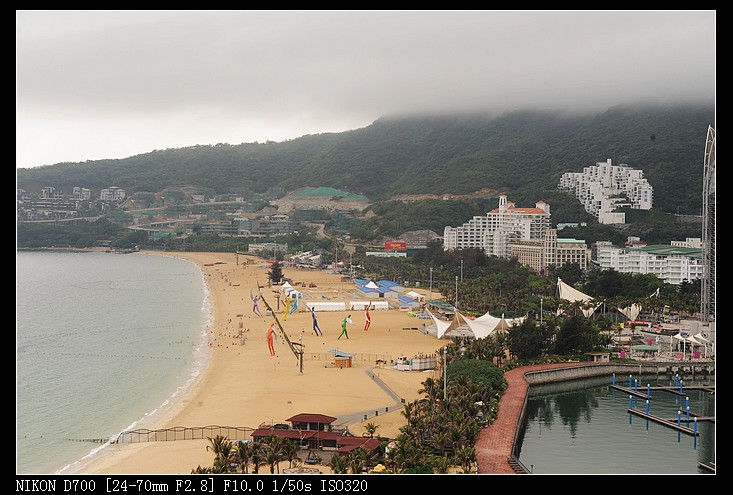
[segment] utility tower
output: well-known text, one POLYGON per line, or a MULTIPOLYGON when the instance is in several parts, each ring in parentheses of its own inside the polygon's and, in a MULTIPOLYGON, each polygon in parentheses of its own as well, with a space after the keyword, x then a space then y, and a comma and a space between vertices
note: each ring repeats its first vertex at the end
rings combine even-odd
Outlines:
POLYGON ((703 275, 701 289, 701 320, 705 322, 715 321, 716 271, 716 215, 715 186, 715 129, 710 125, 707 132, 704 161, 703 194, 703 224, 702 228, 703 256, 703 275))

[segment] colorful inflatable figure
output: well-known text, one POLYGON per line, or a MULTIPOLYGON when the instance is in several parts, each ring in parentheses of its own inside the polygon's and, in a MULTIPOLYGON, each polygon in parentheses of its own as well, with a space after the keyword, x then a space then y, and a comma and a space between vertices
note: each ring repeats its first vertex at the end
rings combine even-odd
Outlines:
POLYGON ((258 305, 259 295, 253 295, 251 288, 250 290, 250 296, 253 302, 253 313, 259 316, 260 317, 262 317, 260 310, 258 305))
POLYGON ((322 336, 323 335, 318 323, 315 311, 315 307, 313 306, 312 305, 311 309, 313 324, 313 329, 314 333, 318 336, 318 335, 322 336))
POLYGON ((345 335, 348 340, 349 338, 347 330, 347 323, 352 324, 354 324, 350 317, 352 315, 348 315, 347 317, 343 319, 342 324, 342 331, 340 335, 338 336, 337 340, 341 338, 341 336, 345 335))
POLYGON ((369 306, 368 304, 365 308, 365 324, 364 331, 368 330, 371 324, 371 318, 369 310, 369 306))
POLYGON ((274 328, 275 323, 271 323, 271 324, 267 331, 267 345, 271 356, 275 356, 274 342, 277 338, 277 334, 274 328))
POLYGON ((292 305, 288 314, 292 314, 296 311, 298 310, 298 303, 300 295, 300 294, 296 292, 295 297, 293 300, 292 305))
POLYGON ((285 309, 283 314, 282 321, 286 321, 287 319, 288 314, 290 314, 290 307, 291 301, 290 297, 286 297, 285 309))

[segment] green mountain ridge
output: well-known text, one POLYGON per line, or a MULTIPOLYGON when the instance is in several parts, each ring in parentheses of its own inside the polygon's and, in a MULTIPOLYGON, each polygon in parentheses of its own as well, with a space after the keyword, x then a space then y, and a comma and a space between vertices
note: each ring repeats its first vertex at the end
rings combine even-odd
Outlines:
POLYGON ((153 151, 123 159, 63 163, 28 169, 16 168, 16 186, 34 193, 49 185, 68 193, 75 185, 95 191, 117 185, 129 193, 161 191, 172 184, 192 184, 221 194, 245 188, 259 193, 274 187, 292 190, 324 187, 366 196, 376 203, 402 194, 467 194, 483 189, 503 191, 519 206, 531 205, 558 194, 557 185, 563 172, 576 172, 605 160, 642 170, 654 189, 654 209, 665 212, 697 215, 701 212, 704 146, 708 125, 715 125, 715 106, 614 107, 602 113, 577 115, 560 112, 523 111, 494 116, 486 113, 408 117, 385 117, 364 128, 345 132, 310 135, 282 142, 204 145, 153 151))

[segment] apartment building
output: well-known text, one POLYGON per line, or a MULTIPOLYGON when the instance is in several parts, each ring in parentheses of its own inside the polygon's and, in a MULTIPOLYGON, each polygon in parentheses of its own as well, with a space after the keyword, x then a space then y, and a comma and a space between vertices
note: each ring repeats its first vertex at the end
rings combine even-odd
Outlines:
POLYGON ((518 262, 531 268, 538 273, 546 274, 549 266, 561 266, 568 263, 577 263, 582 271, 587 268, 589 256, 585 241, 568 238, 557 238, 557 229, 547 229, 544 238, 519 242, 510 246, 511 257, 516 258, 518 262))
MULTIPOLYGON (((637 247, 617 247, 607 241, 599 241, 595 247, 596 256, 595 263, 602 269, 613 269, 621 273, 642 274, 653 274, 666 283, 678 285, 685 281, 691 281, 703 277, 703 270, 702 249, 694 247, 685 247, 674 245, 641 245, 637 247)), ((688 239, 687 243, 694 244, 694 240, 688 239)))
POLYGON ((444 230, 444 250, 455 249, 481 248, 487 256, 497 256, 507 258, 511 256, 511 245, 523 241, 538 240, 543 239, 546 231, 550 226, 550 205, 542 201, 536 203, 535 208, 518 208, 509 200, 505 194, 500 194, 499 199, 499 207, 487 213, 483 216, 475 216, 468 222, 458 227, 446 226, 444 230))
POLYGON ((608 224, 625 223, 625 214, 613 211, 618 208, 625 207, 647 210, 651 209, 653 204, 653 189, 644 176, 643 171, 632 168, 625 164, 613 165, 610 158, 605 162, 598 162, 593 166, 584 168, 583 172, 577 173, 568 172, 562 175, 558 188, 574 190, 577 198, 583 205, 585 210, 597 218, 600 223, 608 224))

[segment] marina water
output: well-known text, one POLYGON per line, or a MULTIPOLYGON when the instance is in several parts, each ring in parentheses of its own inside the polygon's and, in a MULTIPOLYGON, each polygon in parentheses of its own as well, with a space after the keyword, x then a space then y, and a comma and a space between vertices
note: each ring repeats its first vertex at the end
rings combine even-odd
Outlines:
MULTIPOLYGON (((611 387, 613 376, 532 386, 528 394, 526 416, 518 441, 519 459, 533 474, 627 474, 631 475, 676 474, 705 474, 709 472, 698 467, 698 462, 715 462, 715 422, 698 421, 699 436, 695 437, 630 413, 629 395, 611 387)), ((693 428, 693 422, 686 423, 686 409, 703 416, 715 416, 715 394, 701 390, 690 389, 684 398, 662 390, 653 391, 648 414, 675 420, 681 410, 681 425, 693 428)), ((646 393, 646 384, 675 387, 675 378, 663 375, 635 376, 639 380, 638 391, 646 393)), ((715 384, 715 376, 689 376, 684 378, 683 385, 715 384)), ((632 398, 632 408, 646 413, 646 399, 632 398)), ((616 384, 628 387, 629 376, 617 378, 616 384)))
POLYGON ((104 443, 124 430, 147 427, 180 397, 205 365, 209 351, 206 341, 212 314, 202 272, 194 263, 162 255, 21 251, 16 255, 16 474, 62 474, 81 460, 104 449, 104 443))

